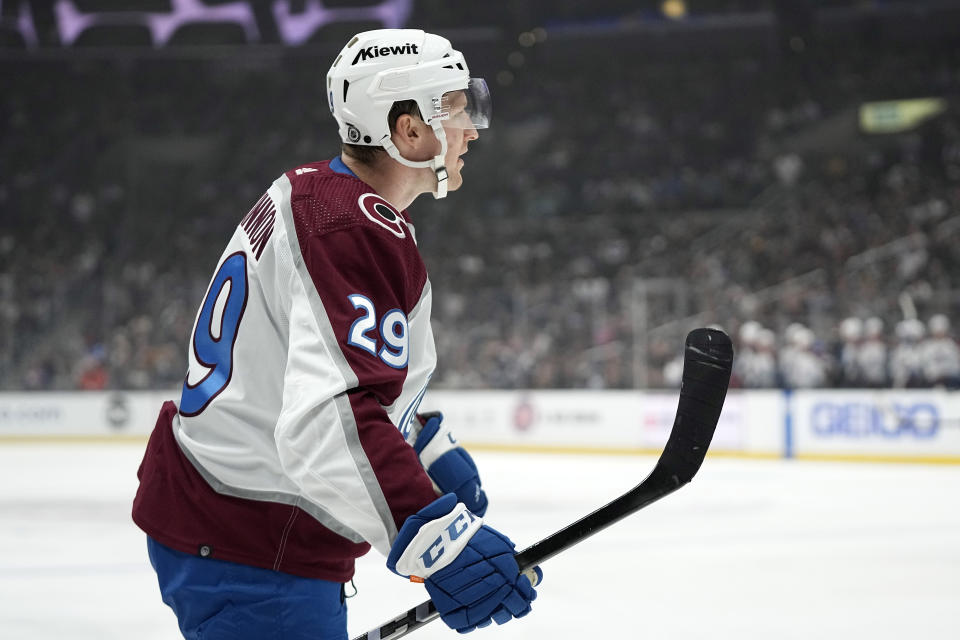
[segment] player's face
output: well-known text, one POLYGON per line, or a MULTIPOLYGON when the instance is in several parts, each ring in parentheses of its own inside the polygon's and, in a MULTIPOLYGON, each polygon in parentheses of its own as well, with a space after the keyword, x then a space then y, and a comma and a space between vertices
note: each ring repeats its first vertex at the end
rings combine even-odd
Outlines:
POLYGON ((448 174, 448 191, 456 190, 462 185, 463 179, 461 171, 464 165, 464 160, 460 157, 466 153, 469 142, 479 137, 477 130, 472 124, 469 116, 465 111, 468 101, 462 91, 448 93, 445 99, 449 96, 449 117, 443 121, 443 125, 448 147, 445 159, 445 164, 448 174))

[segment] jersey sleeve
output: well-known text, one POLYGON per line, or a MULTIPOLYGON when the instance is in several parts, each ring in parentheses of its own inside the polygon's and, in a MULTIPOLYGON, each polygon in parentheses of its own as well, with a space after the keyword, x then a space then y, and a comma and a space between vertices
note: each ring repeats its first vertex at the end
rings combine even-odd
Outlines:
MULTIPOLYGON (((358 535, 386 555, 404 519, 436 498, 433 485, 390 415, 400 399, 412 396, 408 387, 427 383, 408 374, 422 348, 414 338, 429 331, 429 309, 424 310, 420 300, 428 293, 426 274, 413 240, 355 218, 318 232, 298 229, 302 267, 294 272, 287 368, 284 374, 284 401, 275 436, 283 469, 299 487, 301 496, 350 538, 358 535)), ((302 218, 313 203, 309 199, 292 201, 293 218, 302 218)))

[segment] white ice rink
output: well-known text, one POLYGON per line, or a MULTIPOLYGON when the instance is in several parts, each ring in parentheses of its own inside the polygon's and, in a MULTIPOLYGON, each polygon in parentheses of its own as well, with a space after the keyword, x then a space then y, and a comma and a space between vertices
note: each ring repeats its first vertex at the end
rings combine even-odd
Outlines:
MULTIPOLYGON (((544 564, 545 579, 530 617, 473 633, 472 638, 564 638, 761 639, 813 638, 891 640, 960 638, 960 467, 731 460, 709 457, 692 484, 544 564)), ((0 638, 5 640, 84 639, 178 639, 174 617, 160 601, 142 535, 128 518, 142 445, 0 445, 0 638)), ((597 507, 638 483, 652 467, 654 458, 500 454, 476 453, 491 503, 486 521, 509 534, 521 549, 597 507)), ((350 634, 354 636, 424 600, 426 591, 389 573, 375 551, 360 562, 356 583, 359 594, 350 601, 350 634)), ((460 637, 437 621, 409 636, 413 640, 460 637)))

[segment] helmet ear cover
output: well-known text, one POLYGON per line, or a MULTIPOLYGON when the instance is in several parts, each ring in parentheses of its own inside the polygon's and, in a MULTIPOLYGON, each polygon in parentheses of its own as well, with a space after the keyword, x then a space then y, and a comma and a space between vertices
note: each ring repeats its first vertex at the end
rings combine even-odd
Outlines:
MULTIPOLYGON (((367 145, 342 142, 342 147, 350 157, 366 165, 373 164, 380 155, 385 152, 381 145, 367 145)), ((415 100, 400 100, 393 104, 387 117, 389 129, 392 133, 400 116, 407 115, 422 119, 419 106, 415 100)))

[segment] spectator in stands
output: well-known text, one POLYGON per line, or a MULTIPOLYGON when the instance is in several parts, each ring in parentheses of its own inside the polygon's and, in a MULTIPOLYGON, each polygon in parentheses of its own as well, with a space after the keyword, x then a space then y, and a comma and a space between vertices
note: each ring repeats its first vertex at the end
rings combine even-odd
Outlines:
MULTIPOLYGON (((417 239, 431 250, 437 344, 449 344, 432 385, 439 388, 630 387, 642 379, 657 383, 673 348, 656 351, 655 343, 680 344, 686 316, 735 327, 750 321, 776 328, 798 320, 823 336, 843 318, 867 307, 891 326, 902 290, 926 290, 926 300, 947 300, 960 260, 956 213, 960 208, 960 116, 949 110, 924 128, 871 140, 851 129, 815 147, 797 142, 870 96, 943 95, 960 90, 960 46, 919 41, 900 48, 868 46, 839 53, 810 46, 803 56, 824 73, 798 74, 781 62, 726 54, 645 60, 645 64, 614 68, 599 62, 609 51, 553 37, 503 76, 511 105, 496 115, 500 134, 471 159, 471 169, 499 185, 496 194, 465 193, 454 216, 443 202, 424 204, 417 239), (652 287, 641 305, 636 292, 639 281, 666 282, 660 294, 652 287), (536 84, 522 81, 535 64, 536 84)), ((0 105, 0 388, 71 389, 80 384, 75 365, 90 343, 105 344, 106 384, 112 388, 176 387, 187 358, 180 346, 193 321, 193 309, 175 309, 170 299, 196 299, 206 285, 210 267, 182 259, 237 225, 233 210, 257 197, 262 180, 287 168, 291 151, 304 159, 326 139, 312 91, 271 100, 292 84, 312 86, 311 68, 295 52, 248 66, 209 58, 202 66, 185 56, 79 60, 50 51, 39 59, 0 60, 5 79, 0 105), (267 134, 247 140, 234 133, 262 128, 270 122, 267 134), (209 169, 230 164, 226 176, 209 169)), ((871 338, 867 320, 857 360, 863 386, 889 386, 883 327, 871 338)), ((783 347, 778 365, 785 373, 793 349, 790 329, 775 340, 783 347)), ((745 385, 742 359, 757 346, 739 343, 736 380, 745 385)), ((844 360, 833 380, 849 386, 853 363, 844 360)), ((619 48, 634 47, 632 35, 610 33, 619 48)))

